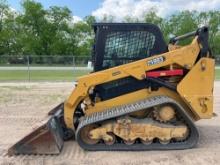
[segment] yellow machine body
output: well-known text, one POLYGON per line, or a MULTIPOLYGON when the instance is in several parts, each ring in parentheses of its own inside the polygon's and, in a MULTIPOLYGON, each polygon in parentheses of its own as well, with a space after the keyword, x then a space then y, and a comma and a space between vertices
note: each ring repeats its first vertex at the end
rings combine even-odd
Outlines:
POLYGON ((123 65, 113 68, 98 72, 92 73, 88 75, 81 77, 77 80, 77 84, 70 96, 65 102, 64 107, 64 116, 65 122, 68 128, 74 129, 73 123, 73 115, 77 105, 89 95, 89 90, 95 86, 103 83, 130 76, 134 77, 140 80, 146 78, 146 72, 154 69, 167 66, 168 67, 172 67, 173 65, 177 65, 181 67, 185 67, 190 70, 186 77, 179 83, 177 87, 179 96, 176 94, 171 94, 172 92, 168 90, 161 90, 154 92, 149 92, 146 90, 136 92, 122 96, 106 101, 95 104, 92 108, 86 110, 87 115, 101 111, 111 107, 129 103, 139 99, 141 99, 156 95, 173 95, 173 98, 181 97, 183 104, 189 105, 190 111, 194 114, 193 118, 196 120, 204 118, 208 118, 212 117, 213 107, 213 99, 214 71, 214 59, 208 58, 203 58, 195 65, 196 60, 200 50, 200 46, 196 37, 190 45, 185 46, 168 52, 157 56, 155 57, 164 57, 166 59, 165 61, 155 65, 148 66, 148 61, 153 60, 155 56, 138 61, 123 65))

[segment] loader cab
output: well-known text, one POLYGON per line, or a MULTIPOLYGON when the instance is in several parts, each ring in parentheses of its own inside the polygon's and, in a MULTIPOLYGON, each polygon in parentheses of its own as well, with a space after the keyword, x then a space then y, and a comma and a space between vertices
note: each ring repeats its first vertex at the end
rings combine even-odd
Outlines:
POLYGON ((93 55, 94 71, 98 71, 106 69, 124 64, 135 61, 155 55, 167 52, 167 46, 163 38, 163 36, 159 28, 155 25, 147 23, 97 23, 93 25, 95 34, 95 43, 93 51, 93 55))

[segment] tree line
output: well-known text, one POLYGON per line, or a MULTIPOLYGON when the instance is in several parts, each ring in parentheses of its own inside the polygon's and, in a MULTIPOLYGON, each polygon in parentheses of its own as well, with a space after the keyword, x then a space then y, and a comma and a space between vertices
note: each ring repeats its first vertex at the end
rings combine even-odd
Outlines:
MULTIPOLYGON (((6 0, 0 0, 0 55, 35 55, 39 56, 44 55, 52 55, 50 56, 58 55, 67 56, 71 55, 76 56, 90 56, 92 47, 94 40, 94 33, 91 25, 96 22, 114 22, 117 20, 112 16, 103 15, 103 20, 96 20, 96 18, 92 16, 87 16, 81 21, 75 23, 72 16, 72 12, 66 7, 51 6, 49 9, 44 9, 41 3, 30 0, 25 0, 21 2, 22 11, 20 12, 14 10, 8 5, 6 0)), ((209 40, 211 49, 213 50, 213 54, 218 55, 220 54, 220 11, 209 11, 205 12, 191 11, 182 11, 165 18, 159 17, 156 13, 156 9, 153 8, 144 14, 143 18, 125 17, 122 22, 146 22, 155 24, 159 26, 164 35, 165 40, 168 42, 171 37, 180 35, 195 30, 203 25, 208 25, 210 28, 210 36, 209 40)), ((185 44, 189 42, 188 39, 181 44, 185 44)))

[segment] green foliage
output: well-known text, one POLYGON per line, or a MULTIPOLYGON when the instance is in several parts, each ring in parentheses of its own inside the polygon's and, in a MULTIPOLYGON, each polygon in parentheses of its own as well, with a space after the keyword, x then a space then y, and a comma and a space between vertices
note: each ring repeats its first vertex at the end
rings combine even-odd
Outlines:
MULTIPOLYGON (((41 3, 31 0, 23 0, 21 4, 23 10, 19 13, 11 9, 8 5, 6 0, 0 0, 0 55, 39 55, 37 56, 46 55, 61 55, 65 56, 69 55, 86 56, 90 56, 92 46, 94 43, 94 34, 91 25, 97 20, 92 16, 86 16, 83 20, 73 24, 73 19, 71 11, 66 7, 51 6, 49 9, 44 9, 41 3)), ((158 25, 163 33, 166 41, 168 42, 171 36, 177 36, 194 30, 203 25, 209 25, 210 29, 210 36, 209 40, 211 49, 213 50, 213 54, 220 54, 220 49, 219 45, 220 41, 220 11, 199 12, 195 11, 182 11, 174 14, 168 17, 164 18, 158 16, 156 8, 153 8, 144 14, 142 19, 129 16, 125 17, 122 22, 143 22, 152 23, 158 25)), ((103 15, 101 22, 115 22, 115 17, 113 16, 103 15)), ((189 43, 191 39, 188 39, 180 43, 183 45, 189 43)))
MULTIPOLYGON (((196 23, 196 15, 197 13, 193 11, 194 12, 187 11, 183 11, 181 12, 176 14, 171 16, 171 17, 166 20, 166 26, 163 28, 168 28, 165 30, 167 33, 167 35, 171 35, 178 36, 182 35, 188 32, 195 31, 198 27, 198 25, 196 23)), ((179 44, 183 44, 183 45, 187 44, 192 40, 188 39, 183 41, 179 44)), ((165 37, 168 38, 168 36, 165 37)))
POLYGON ((0 54, 14 54, 14 52, 20 47, 16 44, 18 28, 14 25, 16 25, 15 20, 15 15, 14 11, 12 11, 9 7, 6 2, 1 0, 0 3, 0 54))
POLYGON ((19 55, 65 55, 79 55, 88 56, 90 53, 90 48, 93 42, 90 37, 93 37, 93 32, 91 26, 91 24, 95 22, 95 18, 91 16, 86 17, 84 22, 82 21, 75 24, 74 25, 71 11, 67 7, 63 7, 51 6, 49 9, 45 10, 41 4, 32 0, 26 0, 22 1, 22 7, 23 11, 21 13, 17 13, 11 10, 5 1, 0 0, 0 55, 14 55, 12 54, 19 55))
MULTIPOLYGON (((176 36, 182 35, 189 32, 194 31, 199 27, 203 26, 204 25, 208 25, 210 30, 209 37, 209 43, 214 55, 220 55, 220 49, 219 45, 220 39, 220 11, 199 12, 195 11, 183 11, 172 15, 164 19, 160 17, 157 16, 156 13, 155 9, 151 10, 145 14, 144 21, 150 23, 152 23, 158 25, 163 33, 165 40, 168 42, 171 37, 176 36)), ((191 42, 191 39, 187 39, 185 40, 180 42, 179 44, 185 45, 191 42)))
POLYGON ((162 18, 158 16, 157 17, 156 10, 155 8, 152 8, 149 12, 145 14, 144 21, 145 22, 155 24, 159 26, 161 29, 163 27, 163 23, 164 23, 162 18))

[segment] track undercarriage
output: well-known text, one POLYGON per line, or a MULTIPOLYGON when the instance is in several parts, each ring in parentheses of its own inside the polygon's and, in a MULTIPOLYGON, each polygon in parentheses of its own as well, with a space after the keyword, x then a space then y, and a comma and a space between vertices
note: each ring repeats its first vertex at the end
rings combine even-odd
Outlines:
POLYGON ((194 147, 198 140, 198 132, 191 120, 180 105, 172 99, 165 96, 152 97, 152 98, 127 105, 113 108, 100 113, 93 114, 82 119, 76 132, 76 139, 82 148, 89 150, 132 150, 175 149, 182 149, 194 147), (145 117, 138 117, 137 113, 145 113, 145 117))
POLYGON ((181 125, 163 124, 155 121, 150 118, 142 119, 131 118, 127 116, 125 116, 125 117, 117 119, 116 121, 110 121, 100 126, 94 125, 87 126, 82 132, 83 132, 81 137, 85 140, 87 141, 85 142, 90 144, 94 144, 98 143, 100 140, 103 140, 105 144, 110 145, 114 145, 112 144, 116 143, 116 139, 119 138, 123 140, 123 142, 127 145, 131 145, 135 143, 135 141, 139 139, 143 144, 150 144, 157 138, 161 144, 167 144, 169 143, 171 139, 180 140, 180 139, 184 140, 187 136, 188 129, 186 125, 181 125))

